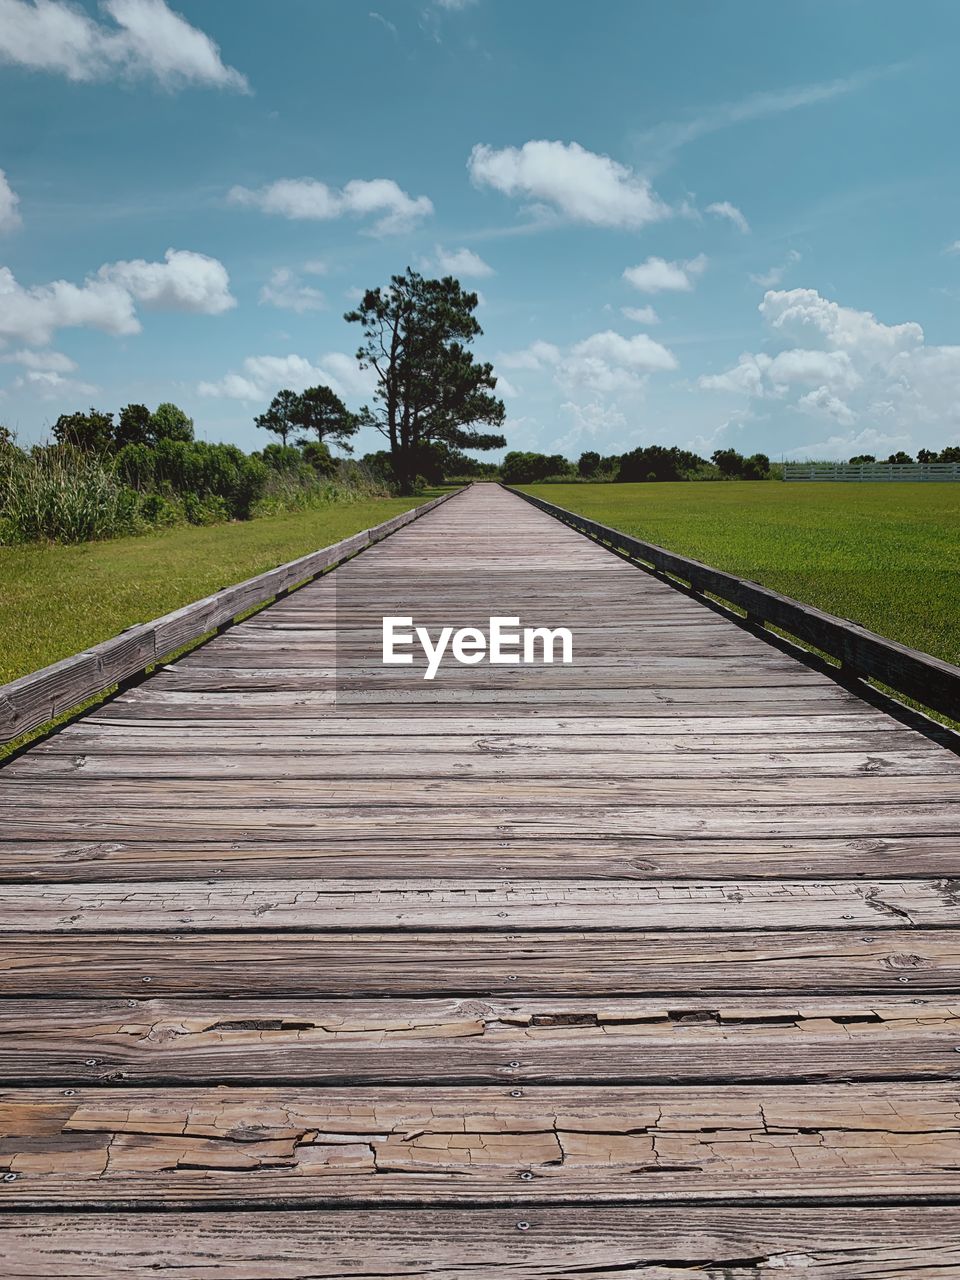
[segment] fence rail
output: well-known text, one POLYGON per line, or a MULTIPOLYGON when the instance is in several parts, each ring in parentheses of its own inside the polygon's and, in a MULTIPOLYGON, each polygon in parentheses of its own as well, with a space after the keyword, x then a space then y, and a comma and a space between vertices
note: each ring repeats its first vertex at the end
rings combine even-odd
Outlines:
POLYGON ((856 464, 783 463, 783 481, 839 481, 843 482, 878 481, 943 482, 960 481, 960 463, 856 464))
POLYGON ((853 622, 835 616, 764 587, 616 530, 512 487, 510 491, 582 533, 670 578, 689 584, 691 589, 743 609, 754 625, 770 624, 828 655, 840 664, 844 676, 860 679, 872 679, 938 713, 960 722, 960 667, 882 637, 853 622))
POLYGON ((176 650, 231 622, 238 616, 323 573, 437 507, 461 489, 414 508, 380 524, 187 605, 150 622, 136 624, 119 635, 0 687, 0 746, 42 726, 121 683, 135 678, 176 650))

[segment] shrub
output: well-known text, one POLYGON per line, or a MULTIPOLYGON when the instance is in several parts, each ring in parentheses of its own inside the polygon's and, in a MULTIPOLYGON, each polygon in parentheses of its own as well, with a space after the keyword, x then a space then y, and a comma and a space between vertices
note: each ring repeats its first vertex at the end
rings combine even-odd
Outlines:
POLYGON ((47 540, 70 543, 102 539, 136 531, 139 523, 137 494, 120 480, 113 471, 95 456, 63 444, 47 447, 37 447, 27 453, 18 449, 6 450, 0 497, 0 542, 7 544, 47 540))

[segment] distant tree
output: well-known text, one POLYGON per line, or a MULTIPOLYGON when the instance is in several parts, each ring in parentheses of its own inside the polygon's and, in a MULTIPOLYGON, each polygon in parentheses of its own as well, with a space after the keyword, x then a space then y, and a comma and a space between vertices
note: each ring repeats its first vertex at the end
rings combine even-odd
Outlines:
POLYGON ((913 463, 914 459, 909 454, 901 450, 891 454, 885 461, 887 464, 906 464, 913 463))
POLYGON ((938 460, 944 463, 960 463, 960 446, 948 446, 941 451, 938 460))
POLYGON ((729 478, 736 478, 742 475, 744 459, 740 453, 732 449, 723 449, 713 452, 711 460, 723 476, 729 478))
POLYGON ((704 460, 697 455, 674 447, 668 448, 657 445, 636 448, 621 457, 616 479, 621 482, 664 481, 686 480, 704 465, 704 460))
MULTIPOLYGON (((348 410, 342 400, 327 386, 319 385, 308 389, 300 394, 294 416, 296 426, 300 429, 314 434, 319 445, 330 440, 348 453, 353 452, 348 440, 359 430, 360 418, 348 410)), ((305 444, 305 438, 297 442, 305 444)))
POLYGON ((194 439, 194 423, 184 411, 174 404, 166 402, 160 404, 151 416, 150 423, 151 444, 163 440, 190 442, 194 439))
POLYGON ((300 411, 300 396, 290 390, 284 389, 272 398, 268 410, 253 419, 261 429, 280 436, 280 442, 285 446, 288 437, 297 427, 297 416, 300 411))
POLYGON ((54 438, 60 444, 67 444, 84 452, 100 454, 106 454, 114 445, 114 431, 113 414, 92 409, 86 414, 78 412, 68 415, 60 415, 53 427, 54 438))
POLYGON ((536 483, 549 478, 565 478, 573 476, 576 472, 573 464, 562 455, 547 455, 534 452, 513 451, 506 454, 501 464, 500 470, 503 481, 508 484, 523 484, 536 483))
POLYGON ((373 427, 389 440, 392 472, 402 492, 411 492, 416 477, 430 460, 430 447, 437 443, 456 449, 488 450, 505 446, 503 435, 478 431, 477 424, 499 427, 506 417, 503 402, 493 395, 497 381, 490 363, 477 363, 466 347, 483 332, 474 315, 478 302, 477 294, 466 292, 455 278, 428 279, 409 268, 404 275, 393 275, 389 287, 367 290, 357 308, 345 314, 346 321, 360 324, 364 338, 356 356, 362 369, 374 371, 377 381, 373 407, 364 407, 360 423, 373 427))
POLYGON ((768 455, 757 453, 744 459, 741 475, 744 480, 760 480, 769 478, 770 468, 770 461, 768 455))
POLYGON ((308 441, 303 444, 301 456, 304 463, 308 465, 317 475, 328 478, 337 474, 338 467, 336 459, 332 456, 327 445, 320 441, 308 441))
POLYGON ((286 447, 289 435, 298 427, 297 416, 300 410, 300 398, 293 390, 285 389, 276 394, 267 411, 255 418, 255 425, 280 437, 282 444, 286 447))
POLYGON ((151 443, 153 439, 152 416, 147 406, 140 404, 128 404, 121 409, 114 436, 116 449, 120 449, 128 445, 143 445, 151 443))
POLYGON ((601 463, 601 457, 598 452, 590 451, 586 451, 581 454, 577 464, 578 473, 585 478, 596 476, 600 469, 601 463))
POLYGON ((849 461, 850 465, 866 464, 875 463, 876 459, 874 455, 864 454, 852 456, 849 461))

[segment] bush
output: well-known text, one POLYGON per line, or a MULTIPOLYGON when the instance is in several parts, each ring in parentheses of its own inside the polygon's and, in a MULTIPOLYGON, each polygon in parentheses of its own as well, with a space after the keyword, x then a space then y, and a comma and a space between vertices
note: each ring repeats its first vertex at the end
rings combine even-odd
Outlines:
POLYGON ((117 477, 112 470, 96 457, 64 444, 47 447, 37 447, 27 453, 17 449, 5 449, 0 500, 0 543, 7 544, 46 540, 71 543, 102 539, 135 532, 139 524, 137 494, 117 477))

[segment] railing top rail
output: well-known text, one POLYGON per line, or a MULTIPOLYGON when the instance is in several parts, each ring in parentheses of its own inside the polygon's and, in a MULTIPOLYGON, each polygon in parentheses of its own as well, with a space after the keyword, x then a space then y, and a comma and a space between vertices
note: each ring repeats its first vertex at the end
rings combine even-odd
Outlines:
POLYGON ((329 546, 310 553, 189 604, 149 622, 134 625, 121 634, 0 687, 0 746, 44 725, 122 682, 138 675, 179 648, 230 622, 237 616, 324 572, 424 515, 464 490, 459 488, 329 546))
POLYGON ((600 543, 650 565, 663 574, 688 582, 695 591, 713 596, 744 609, 750 622, 768 623, 823 652, 840 663, 845 675, 876 681, 934 711, 960 722, 960 667, 882 636, 852 621, 841 618, 755 583, 644 541, 512 487, 503 487, 600 543))

